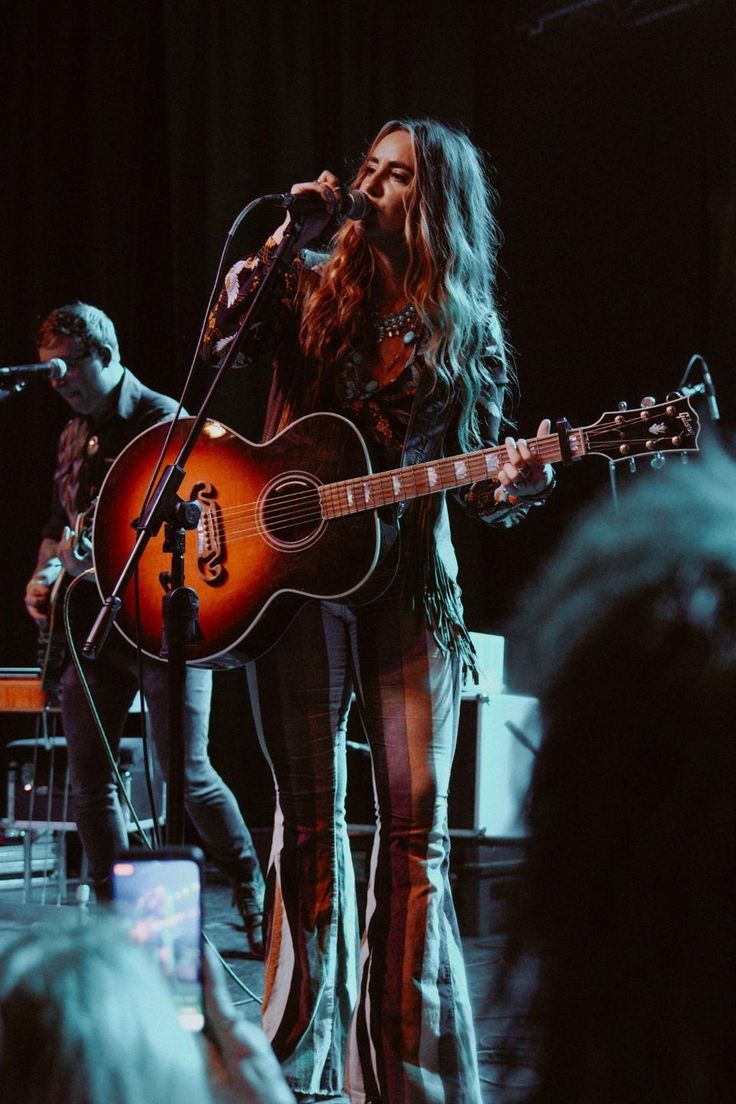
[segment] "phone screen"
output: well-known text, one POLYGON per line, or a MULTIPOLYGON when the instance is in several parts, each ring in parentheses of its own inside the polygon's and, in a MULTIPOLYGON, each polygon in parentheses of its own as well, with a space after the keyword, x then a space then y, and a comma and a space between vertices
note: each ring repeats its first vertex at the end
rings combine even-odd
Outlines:
POLYGON ((177 855, 173 853, 157 852, 128 853, 112 866, 112 886, 116 912, 129 923, 130 936, 136 941, 149 946, 159 961, 164 974, 170 983, 182 1026, 189 1031, 200 1031, 204 1025, 204 1012, 202 990, 202 882, 200 861, 193 855, 177 855))

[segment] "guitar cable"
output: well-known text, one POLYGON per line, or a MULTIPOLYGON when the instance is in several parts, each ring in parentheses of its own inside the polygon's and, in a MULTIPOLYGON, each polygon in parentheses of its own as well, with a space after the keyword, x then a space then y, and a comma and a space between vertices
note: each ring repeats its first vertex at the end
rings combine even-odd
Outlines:
MULTIPOLYGON (((259 198, 250 202, 236 217, 227 234, 221 253, 197 340, 194 353, 183 384, 177 408, 171 420, 141 504, 139 516, 143 515, 159 477, 174 430, 181 417, 185 399, 196 370, 208 318, 220 287, 227 256, 238 228, 245 217, 262 202, 259 198)), ((123 794, 132 816, 147 846, 151 845, 140 826, 140 822, 124 787, 108 741, 84 676, 77 650, 70 640, 70 651, 104 745, 119 788, 123 794)), ((142 654, 140 643, 140 613, 138 568, 134 573, 136 625, 136 646, 141 704, 145 708, 142 654)), ((150 750, 143 734, 145 730, 145 717, 142 711, 141 722, 146 783, 152 813, 154 839, 158 839, 158 822, 150 774, 150 750)), ((241 980, 219 953, 205 932, 204 937, 217 955, 226 971, 235 983, 246 992, 251 1000, 260 1004, 263 1000, 241 980)), ((68 589, 64 599, 64 618, 65 630, 69 639, 68 602, 75 579, 68 589)), ((95 569, 90 568, 87 574, 95 569)))
MULTIPOLYGON (((227 234, 201 325, 194 353, 182 387, 176 411, 170 420, 167 432, 142 501, 139 517, 143 515, 160 474, 166 453, 175 428, 182 415, 185 399, 196 369, 208 318, 220 286, 226 258, 236 231, 244 218, 261 202, 260 198, 252 201, 238 214, 227 234)), ((64 596, 63 605, 63 622, 70 653, 119 791, 145 846, 151 849, 152 845, 144 830, 125 786, 83 670, 79 654, 72 637, 69 611, 72 594, 79 580, 94 573, 93 566, 72 580, 64 596)), ((147 741, 142 656, 140 641, 140 614, 138 572, 136 567, 134 574, 136 613, 136 646, 141 704, 141 725, 146 783, 152 815, 154 840, 158 841, 158 821, 150 774, 150 749, 147 741)), ((236 984, 247 993, 251 1000, 262 1003, 262 999, 239 978, 213 945, 207 934, 203 932, 204 937, 217 955, 226 971, 236 984)))
MULTIPOLYGON (((208 318, 220 286, 226 259, 236 232, 242 221, 254 208, 262 203, 262 196, 248 204, 236 217, 227 234, 220 256, 217 269, 201 324, 195 350, 181 392, 176 410, 169 423, 167 432, 147 487, 138 513, 139 517, 143 516, 159 476, 172 435, 184 408, 184 401, 195 372, 208 318)), ((136 641, 139 689, 142 707, 141 726, 146 784, 153 823, 152 833, 157 846, 159 837, 156 805, 151 781, 150 754, 145 725, 145 705, 142 654, 140 642, 140 600, 138 566, 134 572, 136 641)), ((70 651, 80 677, 98 729, 104 740, 109 760, 112 754, 100 720, 94 708, 78 655, 70 636, 67 612, 68 589, 64 602, 65 630, 70 643, 70 651)), ((130 802, 128 803, 140 832, 140 823, 135 815, 130 802)), ((113 768, 119 787, 120 779, 115 763, 113 768)))
POLYGON ((147 847, 151 849, 151 845, 129 795, 97 709, 81 663, 81 659, 72 635, 70 615, 71 598, 76 588, 82 580, 94 574, 94 567, 90 567, 72 580, 67 589, 63 601, 63 624, 70 655, 75 667, 96 728, 101 740, 120 794, 130 813, 131 818, 147 847))
MULTIPOLYGON (((252 201, 238 214, 229 231, 222 249, 215 277, 202 321, 196 346, 181 392, 176 410, 172 418, 140 507, 139 516, 143 515, 163 465, 163 461, 175 427, 184 408, 184 400, 194 375, 209 314, 220 286, 225 261, 236 231, 245 216, 261 202, 260 198, 252 201)), ((139 832, 150 848, 150 844, 126 790, 83 671, 79 655, 71 635, 69 608, 71 594, 79 579, 94 573, 92 566, 74 579, 67 589, 63 602, 64 627, 71 655, 117 784, 139 832)), ((154 839, 158 840, 158 824, 154 798, 150 778, 150 753, 145 732, 145 705, 142 711, 142 732, 146 781, 154 826, 153 831, 154 839)), ((141 703, 145 702, 143 686, 142 652, 139 641, 140 611, 138 574, 137 567, 134 575, 137 635, 136 645, 141 703)))
MULTIPOLYGON (((194 353, 183 385, 176 410, 169 422, 167 431, 138 512, 139 517, 143 516, 162 468, 165 456, 175 428, 182 415, 185 398, 195 372, 208 318, 220 286, 227 256, 238 227, 251 210, 263 202, 260 196, 248 204, 238 215, 229 229, 220 256, 217 269, 201 324, 194 353)), ((145 720, 145 709, 143 657, 140 641, 141 635, 140 597, 138 565, 133 572, 135 601, 136 650, 139 688, 141 703, 141 730, 146 786, 153 824, 152 831, 155 846, 159 846, 159 824, 151 777, 151 760, 145 720)), ((83 677, 73 644, 72 651, 78 672, 83 677)), ((111 754, 108 743, 107 749, 108 759, 111 754)), ((97 721, 99 730, 102 723, 97 721)))

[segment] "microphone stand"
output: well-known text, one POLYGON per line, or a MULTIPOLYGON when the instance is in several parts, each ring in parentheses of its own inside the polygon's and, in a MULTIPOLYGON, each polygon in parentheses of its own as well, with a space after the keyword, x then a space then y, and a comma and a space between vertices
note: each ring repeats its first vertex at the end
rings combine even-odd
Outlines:
POLYGON ((259 321, 280 273, 291 261, 297 252, 324 232, 333 216, 325 210, 311 213, 292 213, 292 221, 286 229, 272 261, 255 292, 243 321, 221 362, 174 462, 165 466, 141 517, 131 523, 139 534, 112 592, 106 597, 82 648, 85 657, 92 660, 98 656, 122 604, 122 597, 150 540, 165 523, 164 551, 172 554, 171 570, 160 577, 165 593, 162 601, 164 626, 160 655, 168 661, 169 748, 167 804, 165 837, 167 845, 182 844, 184 833, 184 748, 183 729, 187 649, 203 637, 197 619, 199 601, 196 592, 185 584, 184 556, 186 531, 197 527, 200 513, 199 503, 183 500, 178 493, 186 474, 185 464, 207 419, 208 410, 225 374, 234 361, 253 326, 259 321))

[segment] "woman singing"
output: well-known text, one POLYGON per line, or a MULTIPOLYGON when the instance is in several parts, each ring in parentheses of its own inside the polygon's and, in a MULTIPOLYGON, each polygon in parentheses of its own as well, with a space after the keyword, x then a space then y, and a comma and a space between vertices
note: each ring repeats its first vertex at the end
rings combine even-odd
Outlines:
MULTIPOLYGON (((256 724, 273 770, 278 800, 270 866, 264 1025, 298 1100, 325 1099, 345 1089, 353 1102, 478 1104, 480 1097, 475 1041, 458 929, 449 884, 448 784, 456 739, 463 668, 474 668, 473 649, 464 624, 445 496, 433 493, 393 511, 400 533, 399 567, 387 590, 367 603, 316 600, 303 607, 279 642, 249 669, 256 724), (345 820, 346 724, 351 702, 359 710, 371 749, 378 827, 372 855, 365 932, 358 952, 353 877, 345 820)), ((480 154, 464 134, 430 119, 390 121, 379 131, 352 184, 371 204, 367 219, 343 223, 327 256, 302 255, 285 271, 258 343, 273 352, 273 379, 263 437, 270 438, 300 416, 316 411, 334 411, 353 421, 365 438, 376 472, 496 444, 509 383, 504 339, 494 300, 497 233, 480 154)), ((534 460, 526 441, 505 437, 508 458, 491 482, 471 486, 461 493, 467 508, 493 525, 514 525, 551 487, 551 471, 534 460)), ((208 324, 204 349, 214 357, 231 341, 283 232, 283 226, 257 255, 232 267, 208 324)), ((329 211, 339 199, 340 181, 326 170, 316 181, 294 185, 291 192, 320 194, 329 211)))

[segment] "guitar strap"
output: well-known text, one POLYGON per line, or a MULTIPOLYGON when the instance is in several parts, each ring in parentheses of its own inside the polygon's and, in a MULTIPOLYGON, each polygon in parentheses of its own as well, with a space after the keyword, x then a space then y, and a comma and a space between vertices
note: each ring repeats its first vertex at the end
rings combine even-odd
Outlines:
POLYGON ((85 455, 85 446, 89 429, 87 418, 77 417, 70 420, 63 429, 59 443, 57 465, 54 478, 58 488, 59 497, 71 525, 77 514, 77 496, 79 488, 79 478, 85 455))
MULTIPOLYGON (((418 512, 404 542, 404 573, 402 590, 414 608, 417 624, 424 622, 431 627, 435 639, 442 651, 459 655, 463 676, 479 681, 479 670, 475 647, 465 624, 460 595, 455 579, 450 575, 444 562, 434 529, 437 496, 429 495, 420 500, 418 512)), ((420 377, 409 416, 401 458, 401 467, 425 461, 433 441, 446 430, 448 404, 429 404, 427 391, 429 375, 422 360, 420 377)), ((397 505, 397 521, 405 513, 409 501, 405 500, 397 505)))
MULTIPOLYGON (((427 447, 429 443, 429 437, 416 434, 416 426, 419 412, 424 402, 428 376, 424 360, 418 354, 417 358, 420 362, 420 374, 411 408, 403 442, 399 467, 409 466, 423 461, 426 457, 427 447)), ((400 519, 406 511, 408 504, 408 500, 403 500, 396 504, 396 520, 400 519)))

